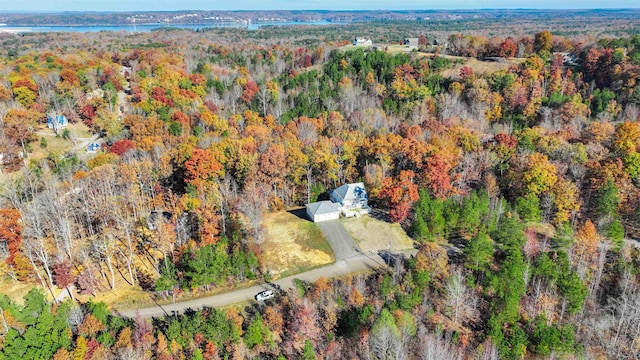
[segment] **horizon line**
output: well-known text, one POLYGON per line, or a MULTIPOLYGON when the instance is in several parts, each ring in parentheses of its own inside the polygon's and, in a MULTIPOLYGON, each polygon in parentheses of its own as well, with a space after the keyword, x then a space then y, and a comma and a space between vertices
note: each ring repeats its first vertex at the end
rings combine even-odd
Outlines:
POLYGON ((200 12, 207 11, 240 12, 274 12, 278 11, 301 12, 315 12, 319 11, 328 12, 373 12, 390 11, 395 12, 418 11, 486 11, 490 10, 495 11, 511 11, 515 10, 526 11, 552 11, 575 10, 602 10, 606 11, 625 10, 640 10, 640 7, 620 7, 614 8, 588 7, 582 8, 578 7, 556 8, 533 8, 525 7, 511 8, 497 7, 495 8, 489 7, 483 8, 425 8, 403 9, 342 9, 338 10, 326 9, 237 9, 233 10, 213 9, 189 9, 145 10, 0 10, 0 13, 12 13, 16 14, 25 13, 61 14, 68 13, 123 13, 142 12, 146 13, 155 12, 181 12, 196 11, 200 12))

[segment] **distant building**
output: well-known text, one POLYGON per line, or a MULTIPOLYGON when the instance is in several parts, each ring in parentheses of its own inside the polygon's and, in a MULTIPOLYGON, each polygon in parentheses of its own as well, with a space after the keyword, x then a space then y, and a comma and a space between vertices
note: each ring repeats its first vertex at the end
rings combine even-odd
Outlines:
POLYGON ((87 152, 92 153, 94 153, 98 151, 101 147, 101 145, 95 142, 94 142, 90 144, 89 144, 86 149, 87 149, 87 152))
POLYGON ((558 54, 562 55, 563 61, 563 65, 568 66, 577 66, 578 64, 578 58, 575 54, 571 53, 570 53, 559 52, 554 54, 558 54))
POLYGON ((419 39, 417 38, 405 38, 403 42, 404 45, 409 47, 411 49, 417 49, 419 39))
POLYGON ((60 129, 64 128, 68 125, 68 121, 66 117, 63 115, 58 115, 54 116, 48 116, 47 119, 47 127, 54 130, 56 132, 60 129))
POLYGON ((355 39, 354 37, 353 44, 355 46, 372 46, 373 44, 371 39, 370 38, 356 37, 355 39))

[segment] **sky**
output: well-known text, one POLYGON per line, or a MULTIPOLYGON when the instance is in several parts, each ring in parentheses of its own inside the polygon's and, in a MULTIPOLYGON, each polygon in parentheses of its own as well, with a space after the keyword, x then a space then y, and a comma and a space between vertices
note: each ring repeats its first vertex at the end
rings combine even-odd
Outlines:
POLYGON ((563 1, 553 0, 489 0, 479 1, 465 0, 429 1, 407 0, 260 0, 212 0, 206 1, 186 0, 39 0, 0 0, 0 11, 149 11, 176 10, 328 10, 403 10, 438 9, 518 8, 547 9, 578 8, 584 9, 593 8, 640 8, 640 0, 611 0, 607 1, 599 0, 563 1))

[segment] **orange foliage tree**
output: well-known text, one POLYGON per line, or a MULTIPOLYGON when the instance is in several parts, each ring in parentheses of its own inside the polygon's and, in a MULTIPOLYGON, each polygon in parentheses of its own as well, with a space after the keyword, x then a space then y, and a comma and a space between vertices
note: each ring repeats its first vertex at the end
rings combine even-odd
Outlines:
POLYGON ((382 188, 378 194, 379 198, 385 200, 389 205, 390 209, 389 213, 390 219, 394 222, 401 222, 405 220, 409 214, 411 206, 419 197, 418 190, 418 186, 414 184, 415 172, 408 170, 403 170, 397 178, 388 177, 383 180, 382 188))
POLYGON ((5 242, 8 253, 6 260, 7 264, 13 265, 15 256, 19 251, 22 240, 22 232, 21 217, 19 211, 15 209, 0 209, 0 242, 5 242))

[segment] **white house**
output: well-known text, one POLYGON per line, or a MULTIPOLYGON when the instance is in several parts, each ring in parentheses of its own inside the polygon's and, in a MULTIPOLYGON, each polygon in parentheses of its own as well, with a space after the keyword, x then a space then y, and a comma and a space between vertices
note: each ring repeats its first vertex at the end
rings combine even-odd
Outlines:
POLYGON ((339 205, 334 203, 330 201, 322 201, 318 202, 306 204, 306 211, 307 215, 313 222, 317 222, 331 220, 335 220, 339 219, 340 214, 341 210, 339 205))
POLYGON ((410 49, 415 49, 418 47, 419 39, 420 38, 405 38, 403 42, 403 44, 409 48, 410 49))
POLYGON ((54 116, 48 116, 47 119, 47 127, 54 130, 56 133, 58 129, 60 129, 64 128, 68 125, 68 121, 67 118, 63 115, 58 115, 54 116))
POLYGON ((95 142, 93 142, 88 145, 86 149, 88 153, 94 153, 98 151, 101 147, 101 145, 95 142))
POLYGON ((368 205, 368 196, 363 183, 359 183, 345 184, 334 190, 330 194, 330 198, 332 202, 339 204, 343 215, 347 217, 356 216, 369 213, 370 209, 368 205))
POLYGON ((355 39, 354 37, 353 44, 355 46, 372 46, 372 41, 370 38, 356 37, 355 39))
POLYGON ((559 52, 553 54, 559 54, 562 56, 563 60, 563 65, 568 66, 577 66, 578 64, 578 59, 576 55, 572 53, 559 52))

